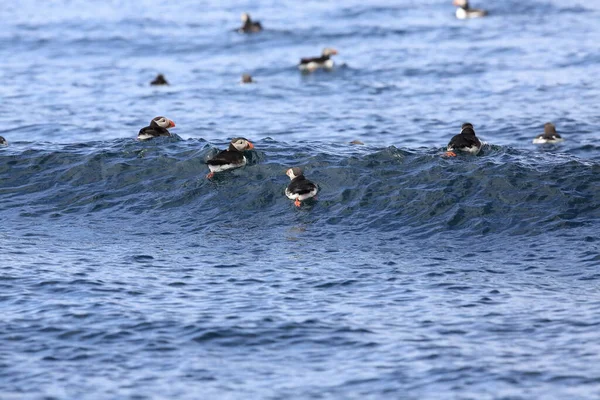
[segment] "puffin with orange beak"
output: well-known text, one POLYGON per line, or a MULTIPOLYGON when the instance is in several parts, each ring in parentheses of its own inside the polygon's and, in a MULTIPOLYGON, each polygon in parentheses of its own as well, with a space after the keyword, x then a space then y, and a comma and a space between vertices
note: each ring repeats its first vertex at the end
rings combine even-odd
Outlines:
POLYGON ((244 155, 244 151, 250 150, 254 149, 254 145, 248 140, 244 138, 239 137, 231 140, 228 149, 220 152, 215 156, 206 162, 209 168, 210 172, 207 176, 208 179, 212 179, 215 173, 238 168, 245 166, 247 164, 247 160, 244 155))
POLYGON ((139 132, 137 138, 139 140, 146 140, 161 136, 171 136, 171 135, 167 128, 172 128, 176 126, 174 122, 168 118, 161 116, 159 116, 152 119, 149 126, 142 128, 139 132))

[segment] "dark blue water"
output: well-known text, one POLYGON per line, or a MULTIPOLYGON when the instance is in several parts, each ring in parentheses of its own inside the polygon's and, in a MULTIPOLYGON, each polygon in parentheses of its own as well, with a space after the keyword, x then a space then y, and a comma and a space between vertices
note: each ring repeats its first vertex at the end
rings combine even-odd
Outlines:
POLYGON ((486 20, 456 21, 451 1, 350 2, 111 2, 23 0, 1 6, 0 132, 11 144, 0 151, 0 399, 213 399, 280 398, 593 399, 600 397, 600 108, 599 1, 474 2, 491 12, 486 20), (247 167, 206 180, 206 160, 235 136, 246 136, 256 145, 247 167), (297 210, 284 194, 289 166, 302 166, 321 189, 318 200, 297 210), (486 143, 480 155, 442 158, 443 147, 467 120, 486 143), (340 50, 335 71, 303 76, 294 67, 300 57, 316 55, 327 45, 340 50), (159 114, 175 120, 177 136, 141 143, 134 140, 138 130, 159 114), (244 37, 233 32, 244 10, 261 20, 267 31, 244 37), (530 144, 548 120, 554 122, 565 143, 543 147, 530 144), (147 84, 161 71, 172 85, 154 88, 147 84), (238 85, 242 73, 252 73, 257 84, 238 85))

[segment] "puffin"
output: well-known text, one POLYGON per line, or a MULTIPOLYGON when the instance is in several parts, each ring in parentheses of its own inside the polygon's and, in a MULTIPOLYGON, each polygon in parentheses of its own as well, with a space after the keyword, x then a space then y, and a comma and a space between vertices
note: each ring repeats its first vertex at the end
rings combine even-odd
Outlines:
POLYGON ((481 149, 482 145, 481 141, 476 137, 474 129, 472 123, 464 123, 461 128, 461 132, 453 137, 452 138, 447 146, 447 151, 445 155, 453 157, 457 155, 454 151, 458 151, 470 153, 474 155, 478 154, 481 149))
POLYGON ((322 54, 320 57, 304 58, 301 59, 298 67, 301 71, 306 72, 312 72, 320 68, 328 69, 332 69, 334 65, 333 59, 329 58, 333 55, 337 55, 338 51, 332 48, 327 47, 322 50, 322 54))
POLYGON ((228 149, 220 152, 212 158, 206 161, 211 172, 206 177, 210 180, 214 175, 214 173, 242 167, 246 165, 247 160, 243 153, 244 151, 254 149, 254 145, 247 139, 240 137, 231 140, 228 149))
POLYGON ((152 119, 149 126, 142 128, 139 132, 137 138, 139 140, 146 140, 161 136, 171 136, 171 135, 167 128, 172 128, 176 126, 174 122, 168 118, 161 116, 159 116, 152 119))
POLYGON ((154 80, 152 81, 151 81, 150 85, 169 85, 168 81, 166 79, 163 74, 158 74, 154 80))
POLYGON ((290 199, 295 200, 294 204, 297 208, 301 206, 301 201, 315 197, 318 191, 318 186, 312 182, 306 179, 301 168, 297 167, 294 167, 287 170, 286 174, 291 180, 285 191, 286 196, 290 199))
POLYGON ((532 143, 536 144, 557 143, 565 140, 556 132, 555 126, 552 122, 547 122, 544 126, 544 133, 537 136, 533 139, 532 143))
POLYGON ((0 136, 0 146, 7 146, 8 144, 8 143, 4 137, 0 136))
POLYGON ((453 0, 453 5, 457 7, 456 14, 456 18, 461 19, 475 18, 487 16, 488 12, 486 10, 470 8, 468 0, 453 0))
POLYGON ((261 23, 257 21, 255 22, 253 21, 248 13, 242 13, 241 18, 243 25, 239 28, 236 30, 240 33, 254 33, 259 32, 263 30, 261 23))
POLYGON ((245 84, 250 83, 254 83, 252 76, 248 74, 243 74, 242 77, 241 83, 245 84))

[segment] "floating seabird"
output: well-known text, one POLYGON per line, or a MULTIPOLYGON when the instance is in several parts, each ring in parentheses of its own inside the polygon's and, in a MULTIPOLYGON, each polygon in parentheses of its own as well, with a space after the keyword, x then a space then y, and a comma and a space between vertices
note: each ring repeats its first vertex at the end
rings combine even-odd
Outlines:
POLYGON ((297 167, 294 167, 287 170, 286 174, 291 180, 285 191, 286 196, 290 199, 295 200, 294 204, 298 207, 301 207, 301 201, 315 197, 318 191, 318 186, 312 182, 306 179, 301 168, 297 167))
POLYGON ((231 140, 228 149, 220 152, 212 158, 207 161, 210 172, 206 178, 211 179, 215 173, 238 168, 245 166, 247 164, 247 160, 243 152, 254 148, 254 145, 249 140, 239 137, 231 140))

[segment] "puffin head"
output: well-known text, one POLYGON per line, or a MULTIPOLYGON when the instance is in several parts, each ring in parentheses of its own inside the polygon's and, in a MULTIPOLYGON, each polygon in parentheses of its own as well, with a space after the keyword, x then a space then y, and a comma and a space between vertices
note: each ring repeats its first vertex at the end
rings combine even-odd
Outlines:
POLYGON ((554 123, 548 122, 544 124, 544 136, 552 136, 556 135, 556 131, 554 123))
POLYGON ((322 50, 322 55, 325 56, 337 55, 338 53, 338 51, 336 49, 327 47, 322 50))
POLYGON ((475 133, 473 125, 470 123, 467 122, 462 124, 460 134, 466 135, 469 136, 475 136, 475 133))
POLYGON ((241 19, 242 23, 247 23, 245 22, 251 21, 250 15, 247 13, 245 12, 241 14, 241 19))
POLYGON ((468 0, 453 0, 453 5, 459 7, 466 9, 470 8, 469 7, 468 2, 468 0))
POLYGON ((238 137, 240 138, 235 138, 231 140, 230 144, 230 148, 232 147, 238 151, 243 152, 241 151, 250 150, 254 148, 254 145, 248 140, 244 138, 238 137))
POLYGON ((160 127, 165 129, 168 128, 172 128, 176 126, 174 122, 171 120, 167 118, 162 116, 154 117, 150 124, 152 127, 152 125, 156 125, 160 127))
POLYGON ((290 168, 286 171, 286 175, 292 180, 299 176, 303 175, 303 170, 299 167, 292 167, 294 168, 290 168))

